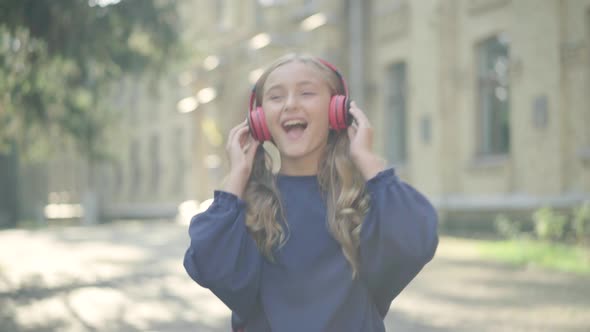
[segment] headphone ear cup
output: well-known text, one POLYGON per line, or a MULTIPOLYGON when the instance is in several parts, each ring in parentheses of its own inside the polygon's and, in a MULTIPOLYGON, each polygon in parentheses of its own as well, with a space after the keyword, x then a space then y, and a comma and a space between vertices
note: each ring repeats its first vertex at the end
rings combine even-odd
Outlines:
POLYGON ((267 125, 267 121, 266 121, 264 112, 262 107, 257 107, 257 109, 259 116, 260 122, 260 126, 262 130, 262 141, 270 141, 272 138, 270 132, 267 125))
POLYGON ((343 109, 344 115, 343 113, 344 116, 346 127, 348 127, 352 124, 353 120, 353 118, 350 113, 351 103, 351 101, 347 96, 344 102, 344 111, 343 109))
POLYGON ((270 131, 269 131, 267 126, 263 109, 259 106, 254 109, 254 110, 250 112, 249 117, 249 121, 248 121, 253 138, 261 142, 266 141, 271 139, 270 131))
POLYGON ((253 115, 253 111, 249 111, 247 117, 247 122, 249 129, 250 134, 255 140, 259 141, 259 137, 257 131, 255 127, 253 115))
POLYGON ((331 99, 329 109, 329 119, 330 127, 335 130, 342 130, 347 128, 351 123, 352 118, 349 113, 350 102, 346 96, 340 95, 334 95, 331 99))

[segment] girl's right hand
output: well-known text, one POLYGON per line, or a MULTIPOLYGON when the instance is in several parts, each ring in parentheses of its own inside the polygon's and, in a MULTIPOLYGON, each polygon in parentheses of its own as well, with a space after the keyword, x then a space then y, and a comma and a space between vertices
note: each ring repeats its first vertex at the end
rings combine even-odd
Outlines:
POLYGON ((247 120, 232 128, 229 134, 226 149, 230 164, 230 172, 225 186, 225 190, 235 194, 239 197, 241 197, 246 185, 251 172, 255 154, 260 142, 255 140, 250 134, 247 120))

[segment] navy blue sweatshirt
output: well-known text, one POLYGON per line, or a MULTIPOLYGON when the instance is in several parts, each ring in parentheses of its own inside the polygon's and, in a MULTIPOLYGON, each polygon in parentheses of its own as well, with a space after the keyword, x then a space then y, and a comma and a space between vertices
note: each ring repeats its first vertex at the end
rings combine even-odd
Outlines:
POLYGON ((206 211, 193 217, 189 229, 191 242, 184 258, 184 267, 192 279, 202 286, 208 288, 232 310, 232 325, 234 329, 243 328, 249 332, 288 331, 355 331, 372 332, 385 330, 383 321, 392 301, 434 255, 438 243, 436 211, 424 196, 397 177, 391 168, 381 172, 367 182, 366 187, 370 197, 370 208, 361 227, 359 277, 352 279, 352 270, 339 245, 328 230, 326 205, 316 176, 276 176, 290 236, 284 246, 275 251, 275 262, 270 262, 261 255, 245 225, 246 203, 233 194, 215 190, 213 203, 206 211))

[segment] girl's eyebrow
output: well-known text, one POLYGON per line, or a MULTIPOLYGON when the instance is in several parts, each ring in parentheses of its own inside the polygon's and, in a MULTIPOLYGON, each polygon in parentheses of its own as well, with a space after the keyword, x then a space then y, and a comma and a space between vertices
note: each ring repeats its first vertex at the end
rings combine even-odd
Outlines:
POLYGON ((300 82, 299 83, 298 81, 297 86, 308 85, 315 85, 315 82, 310 80, 305 80, 300 82))
POLYGON ((282 89, 283 89, 283 85, 281 84, 276 84, 269 87, 270 88, 265 89, 264 93, 267 93, 273 90, 282 89))
MULTIPOLYGON (((297 82, 297 86, 311 85, 315 85, 317 83, 314 81, 309 80, 305 80, 303 81, 297 82)), ((284 88, 284 85, 280 83, 278 83, 269 87, 265 92, 268 92, 275 89, 280 89, 284 88)))

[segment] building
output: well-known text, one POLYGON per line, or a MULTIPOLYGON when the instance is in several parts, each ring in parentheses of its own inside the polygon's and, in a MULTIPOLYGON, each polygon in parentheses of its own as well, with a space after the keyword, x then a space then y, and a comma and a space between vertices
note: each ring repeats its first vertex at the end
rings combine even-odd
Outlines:
POLYGON ((401 176, 428 194, 447 219, 487 220, 498 211, 526 212, 542 206, 569 207, 590 198, 590 77, 590 1, 477 0, 425 1, 294 1, 198 1, 202 13, 216 12, 218 16, 203 14, 199 30, 209 37, 211 56, 221 59, 219 66, 202 76, 200 83, 218 87, 222 93, 202 110, 214 109, 233 110, 223 114, 230 120, 222 124, 223 133, 243 118, 248 92, 262 65, 281 54, 294 50, 317 54, 335 63, 346 76, 353 96, 369 113, 377 132, 379 152, 389 160, 401 176))
POLYGON ((99 192, 102 212, 113 217, 140 216, 172 216, 180 202, 189 200, 204 201, 221 182, 228 167, 225 158, 224 143, 228 130, 246 117, 248 97, 254 82, 271 60, 289 51, 301 51, 318 55, 334 63, 347 79, 353 97, 368 114, 375 128, 378 152, 385 157, 401 176, 427 194, 436 205, 444 220, 488 221, 498 212, 527 212, 542 206, 570 207, 590 198, 590 4, 590 0, 446 0, 420 1, 398 0, 345 1, 329 0, 196 0, 181 2, 185 40, 195 48, 194 63, 162 81, 158 95, 150 94, 142 81, 123 83, 122 93, 115 98, 126 111, 123 134, 110 142, 118 152, 117 161, 101 167, 99 192))

